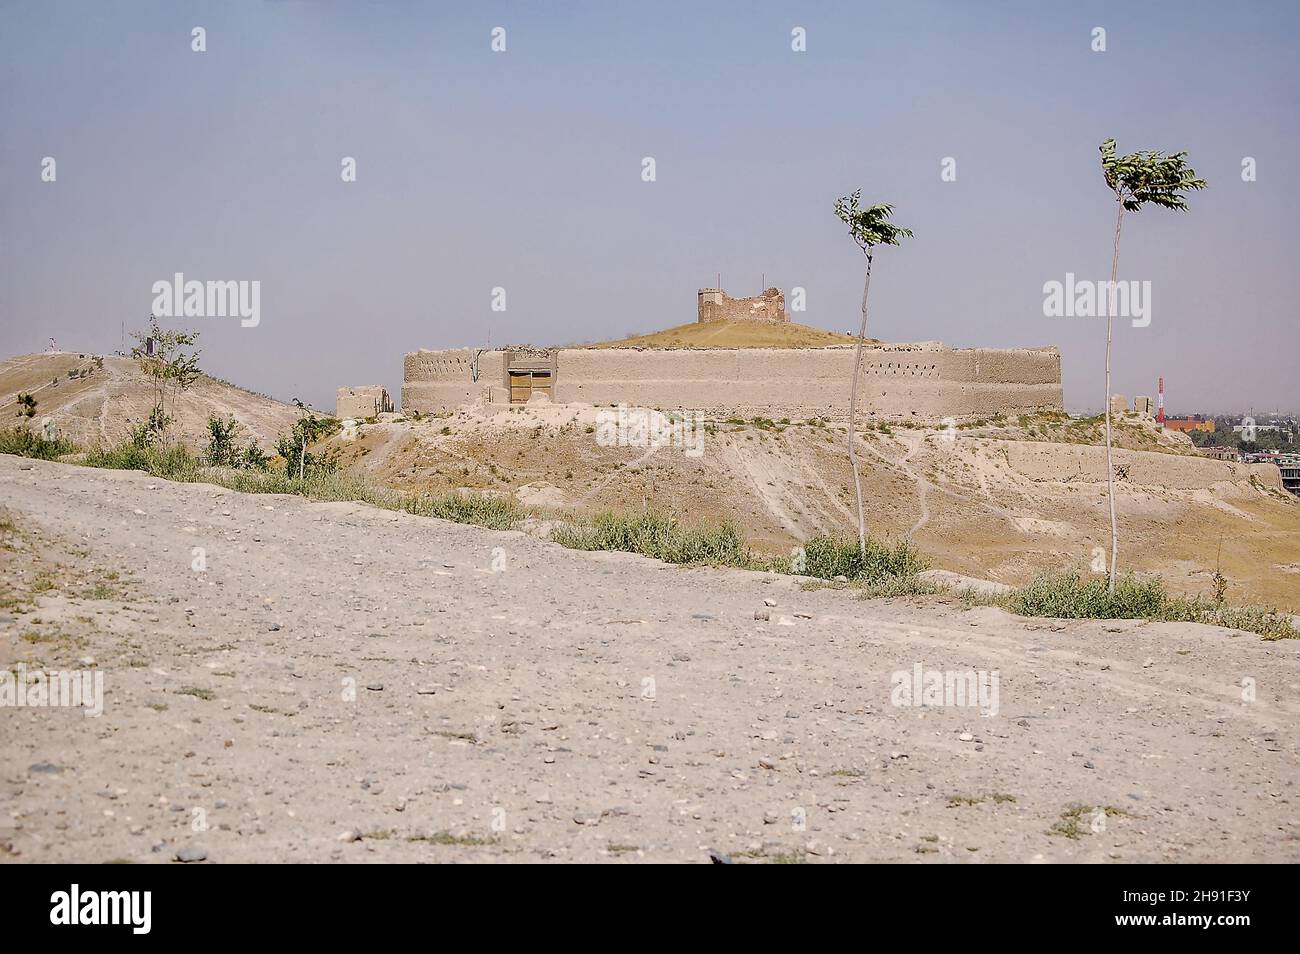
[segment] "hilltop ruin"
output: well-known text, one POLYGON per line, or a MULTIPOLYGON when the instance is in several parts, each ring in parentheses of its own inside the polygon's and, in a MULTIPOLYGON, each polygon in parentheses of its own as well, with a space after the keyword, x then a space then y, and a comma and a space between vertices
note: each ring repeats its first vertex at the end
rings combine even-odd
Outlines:
MULTIPOLYGON (((405 354, 402 410, 433 414, 466 405, 507 405, 546 401, 563 404, 628 405, 769 414, 781 412, 837 417, 847 408, 855 352, 851 343, 806 347, 656 347, 613 343, 592 347, 422 350, 405 354)), ((951 349, 938 342, 871 344, 864 349, 858 399, 868 415, 887 420, 935 421, 1062 410, 1060 355, 1055 348, 1003 349, 951 349)), ((757 322, 759 327, 782 321, 792 331, 817 332, 789 322, 780 290, 771 288, 756 298, 732 299, 719 289, 699 289, 698 323, 757 322)))

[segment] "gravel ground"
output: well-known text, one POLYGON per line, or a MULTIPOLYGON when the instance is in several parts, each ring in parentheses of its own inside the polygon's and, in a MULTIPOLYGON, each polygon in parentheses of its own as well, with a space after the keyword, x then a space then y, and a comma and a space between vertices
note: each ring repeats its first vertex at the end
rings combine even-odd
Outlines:
POLYGON ((12 593, 28 587, 33 605, 0 609, 2 665, 103 671, 103 715, 64 708, 3 708, 0 721, 0 861, 709 861, 713 851, 739 862, 927 861, 932 862, 1293 862, 1300 859, 1300 807, 1296 800, 1300 644, 1189 624, 1028 620, 939 600, 862 601, 845 589, 802 590, 795 579, 738 571, 674 568, 629 555, 574 553, 517 532, 494 532, 350 504, 325 504, 0 456, 1 503, 12 525, 1 566, 12 593), (894 672, 935 671, 997 674, 996 705, 895 706, 894 672))

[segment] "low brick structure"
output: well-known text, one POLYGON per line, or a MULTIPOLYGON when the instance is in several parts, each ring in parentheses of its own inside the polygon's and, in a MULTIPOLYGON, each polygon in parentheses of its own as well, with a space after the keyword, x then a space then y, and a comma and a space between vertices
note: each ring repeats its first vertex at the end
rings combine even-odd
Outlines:
POLYGON ((393 404, 385 388, 379 385, 369 386, 339 387, 336 397, 336 416, 341 419, 365 420, 394 410, 393 404))

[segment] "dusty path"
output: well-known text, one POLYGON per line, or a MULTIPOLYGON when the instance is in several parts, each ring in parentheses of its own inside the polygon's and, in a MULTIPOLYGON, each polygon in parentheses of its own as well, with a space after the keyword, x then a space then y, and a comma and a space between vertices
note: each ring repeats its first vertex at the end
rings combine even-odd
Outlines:
MULTIPOLYGON (((711 847, 741 860, 876 861, 1300 861, 1297 740, 1300 645, 1191 625, 1033 621, 954 605, 863 602, 840 590, 801 591, 789 577, 668 567, 630 556, 574 553, 514 532, 493 532, 347 504, 323 504, 159 481, 146 476, 0 457, 1 505, 52 562, 135 580, 116 596, 47 588, 30 614, 0 608, 2 663, 105 670, 104 714, 97 719, 69 709, 0 708, 0 860, 169 861, 183 848, 215 861, 609 860, 706 861, 711 847), (891 673, 927 669, 999 671, 998 714, 984 718, 975 707, 914 708, 891 705, 891 673), (53 626, 62 634, 51 642, 21 638, 53 626), (1257 700, 1242 702, 1242 679, 1255 679, 1257 700), (191 569, 201 546, 207 570, 191 569)), ((6 577, 21 584, 30 574, 10 559, 6 577)))
POLYGON ((907 532, 905 538, 911 541, 917 532, 926 526, 930 519, 930 512, 928 506, 928 493, 931 486, 930 482, 906 465, 921 448, 926 439, 924 435, 914 435, 908 434, 901 438, 908 449, 905 455, 899 459, 898 464, 916 483, 917 499, 920 512, 916 521, 907 532))

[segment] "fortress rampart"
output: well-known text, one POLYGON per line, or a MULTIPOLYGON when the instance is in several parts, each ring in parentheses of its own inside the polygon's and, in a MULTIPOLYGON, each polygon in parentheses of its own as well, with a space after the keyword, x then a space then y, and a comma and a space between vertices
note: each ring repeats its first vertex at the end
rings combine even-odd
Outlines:
MULTIPOLYGON (((636 406, 767 413, 779 411, 842 417, 847 411, 855 350, 850 346, 796 349, 739 348, 710 349, 575 348, 554 350, 422 351, 406 354, 402 403, 404 411, 437 412, 465 404, 506 404, 537 400, 598 405, 627 404, 636 406)), ((865 414, 892 420, 964 419, 1062 409, 1060 357, 1056 349, 950 349, 934 343, 868 346, 864 350, 858 397, 865 414)))

